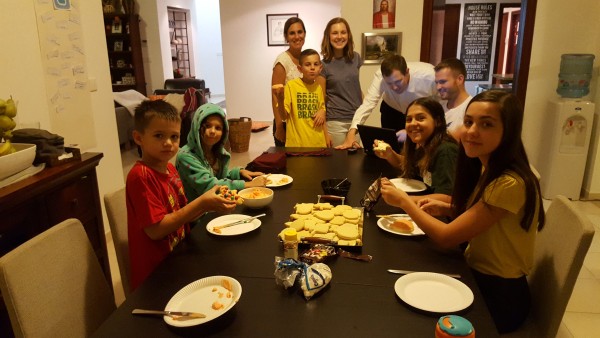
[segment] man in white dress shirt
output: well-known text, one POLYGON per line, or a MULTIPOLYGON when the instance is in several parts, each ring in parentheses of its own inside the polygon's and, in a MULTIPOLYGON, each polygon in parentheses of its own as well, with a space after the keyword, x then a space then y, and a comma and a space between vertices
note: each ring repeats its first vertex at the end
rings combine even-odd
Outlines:
POLYGON ((394 129, 399 136, 405 135, 404 131, 406 108, 412 101, 418 98, 432 96, 439 99, 435 82, 435 74, 433 65, 421 62, 411 62, 407 63, 401 55, 391 55, 384 59, 379 70, 377 70, 362 104, 356 111, 344 143, 334 148, 345 149, 357 147, 356 143, 357 125, 364 123, 381 99, 381 126, 385 128, 394 129))

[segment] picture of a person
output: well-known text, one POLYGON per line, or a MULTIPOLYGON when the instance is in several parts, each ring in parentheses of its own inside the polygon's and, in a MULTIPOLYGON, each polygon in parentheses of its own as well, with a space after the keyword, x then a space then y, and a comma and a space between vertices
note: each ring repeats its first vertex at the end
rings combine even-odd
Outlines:
POLYGON ((273 27, 272 31, 272 35, 271 37, 272 41, 284 41, 284 37, 283 35, 284 29, 283 22, 280 20, 278 20, 276 25, 273 27))
POLYGON ((390 0, 374 0, 374 7, 375 9, 376 2, 379 1, 379 11, 373 13, 373 28, 395 28, 395 14, 394 16, 395 8, 395 3, 390 4, 390 0))

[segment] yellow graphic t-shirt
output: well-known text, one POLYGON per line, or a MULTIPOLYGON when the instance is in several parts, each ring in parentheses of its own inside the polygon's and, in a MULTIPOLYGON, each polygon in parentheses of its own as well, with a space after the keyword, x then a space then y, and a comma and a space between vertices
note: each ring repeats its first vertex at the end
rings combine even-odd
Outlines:
POLYGON ((287 121, 286 130, 286 147, 326 147, 326 141, 323 126, 315 127, 313 117, 320 108, 324 108, 324 99, 322 89, 316 82, 312 84, 306 84, 299 78, 287 82, 284 92, 285 93, 284 104, 286 116, 284 117, 287 121))

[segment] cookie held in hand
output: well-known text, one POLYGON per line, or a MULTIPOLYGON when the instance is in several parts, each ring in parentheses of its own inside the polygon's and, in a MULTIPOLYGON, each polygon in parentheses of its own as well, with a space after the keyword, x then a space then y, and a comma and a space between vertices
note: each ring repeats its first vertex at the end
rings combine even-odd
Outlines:
POLYGON ((244 201, 242 197, 237 194, 237 190, 231 190, 226 186, 222 186, 216 191, 217 195, 222 196, 223 198, 231 200, 236 202, 236 204, 241 205, 244 201))

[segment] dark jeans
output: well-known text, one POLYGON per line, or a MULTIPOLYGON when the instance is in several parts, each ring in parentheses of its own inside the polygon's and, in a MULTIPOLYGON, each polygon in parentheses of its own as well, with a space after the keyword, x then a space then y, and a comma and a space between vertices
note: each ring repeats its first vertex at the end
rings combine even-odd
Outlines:
POLYGON ((381 117, 381 124, 382 128, 394 129, 396 131, 400 130, 405 129, 406 118, 405 114, 395 109, 390 106, 383 100, 380 107, 381 117))
POLYGON ((498 332, 502 334, 516 330, 525 320, 529 313, 531 305, 531 299, 529 287, 525 276, 518 278, 510 279, 484 274, 472 269, 473 274, 478 285, 482 293, 483 297, 497 328, 498 332))
MULTIPOLYGON (((276 124, 274 119, 273 121, 273 134, 274 142, 276 147, 285 147, 285 142, 282 142, 276 139, 275 137, 276 129, 276 124)), ((286 127, 286 123, 284 120, 283 124, 284 130, 284 132, 286 127)))

